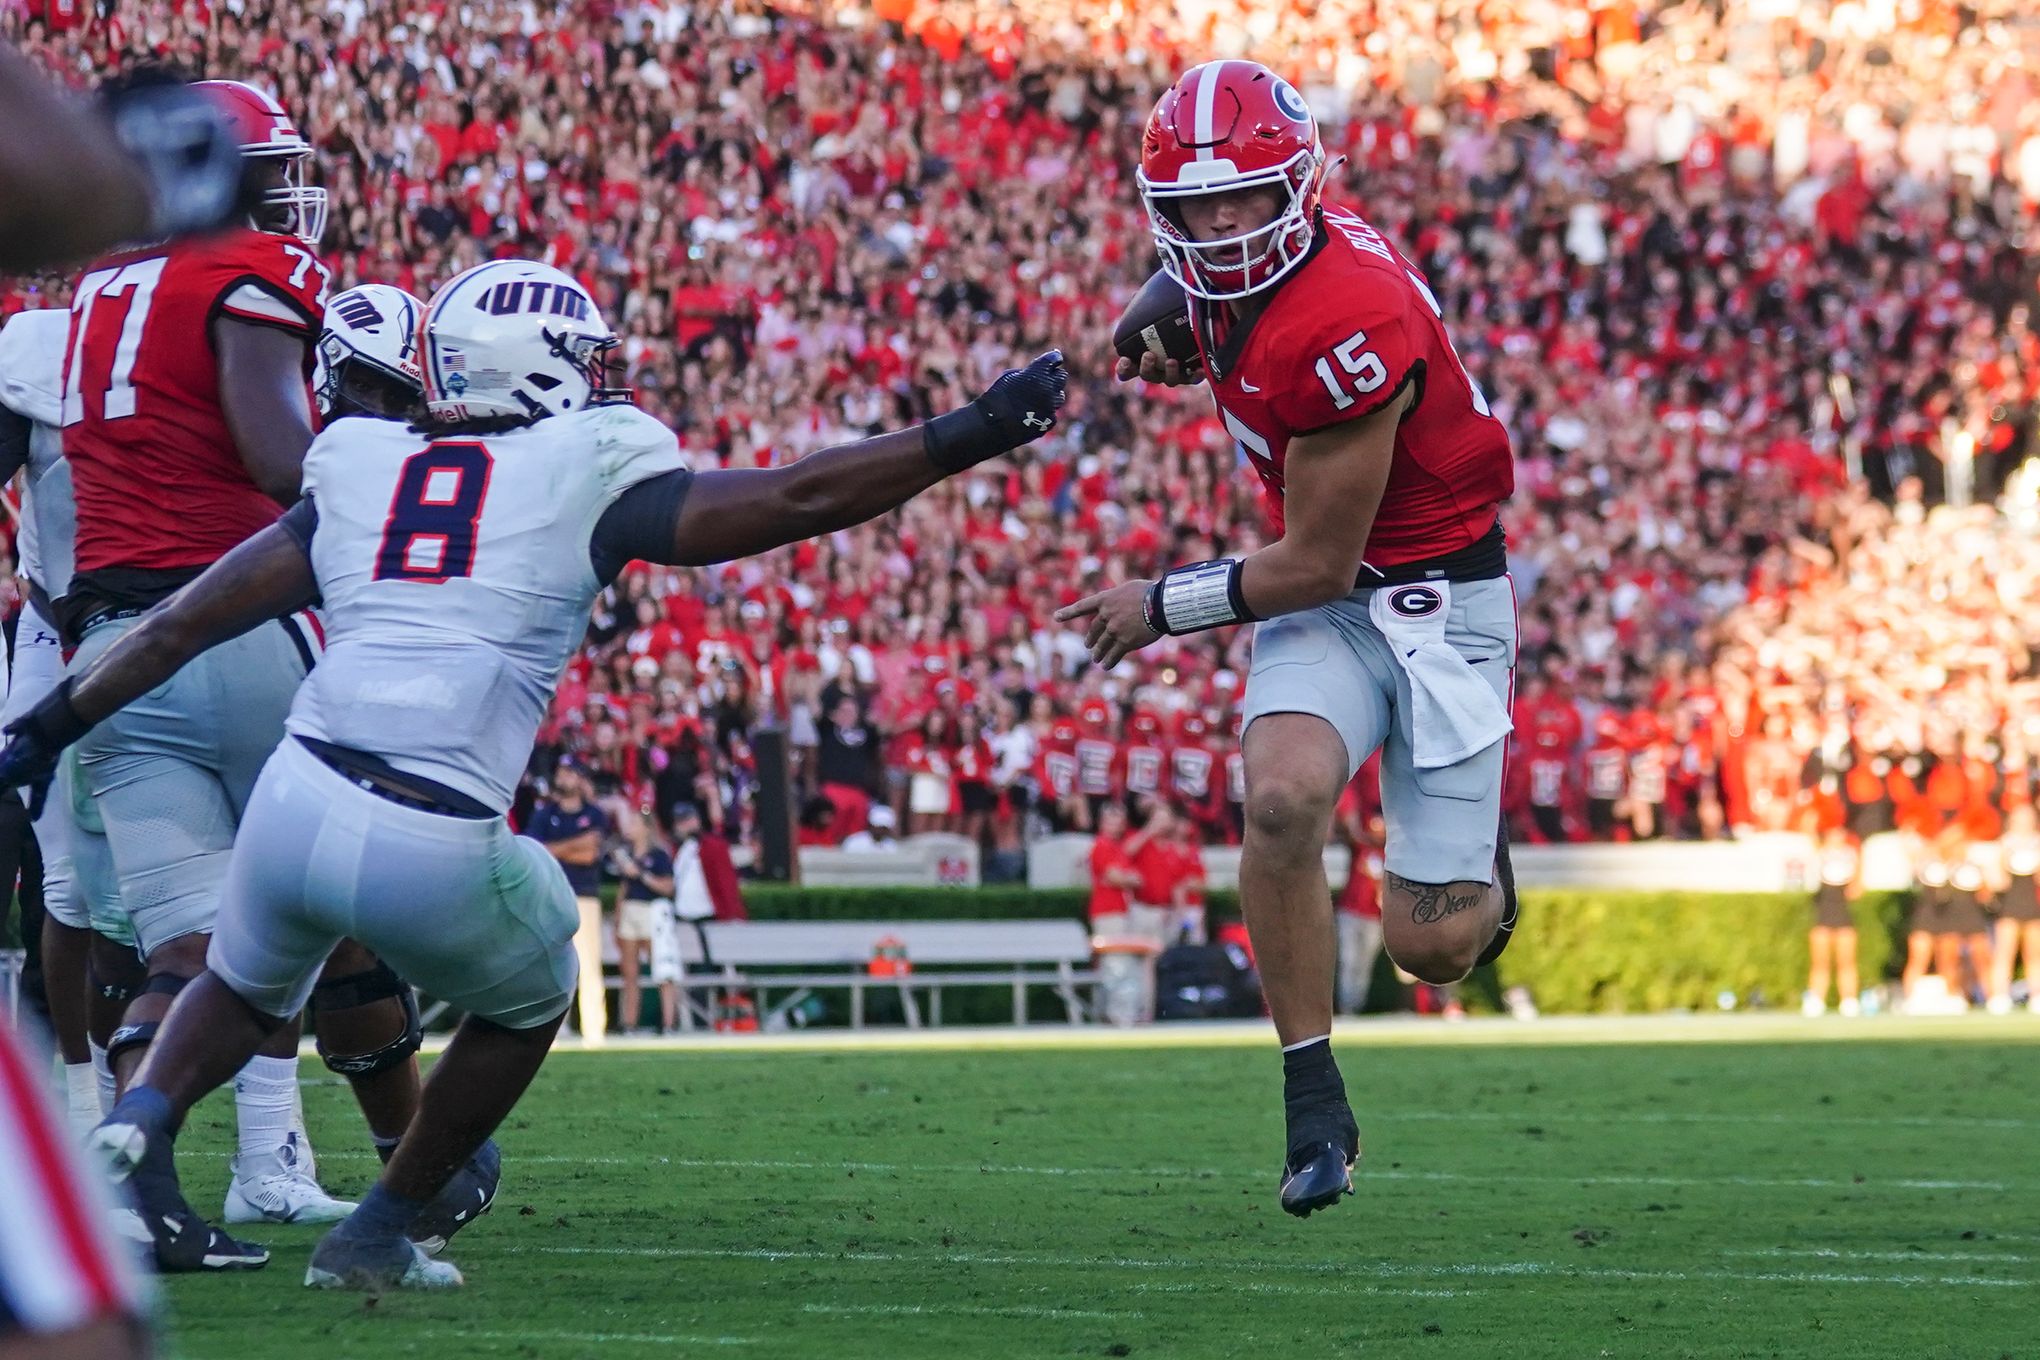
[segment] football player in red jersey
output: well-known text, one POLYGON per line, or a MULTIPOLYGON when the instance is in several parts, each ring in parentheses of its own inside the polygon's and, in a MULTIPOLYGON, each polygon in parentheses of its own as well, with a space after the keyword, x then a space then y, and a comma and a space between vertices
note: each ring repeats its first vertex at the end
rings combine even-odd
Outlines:
MULTIPOLYGON (((1313 117, 1295 88, 1258 63, 1224 59, 1190 69, 1162 96, 1145 129, 1138 179, 1163 265, 1186 292, 1203 368, 1221 419, 1265 485, 1278 539, 1245 557, 1179 566, 1156 582, 1129 582, 1060 610, 1057 618, 1087 620, 1093 660, 1105 668, 1157 638, 1261 619, 1244 703, 1245 823, 1240 891, 1285 1060, 1288 1137, 1281 1202, 1288 1212, 1305 1215, 1349 1192, 1359 1136, 1331 1050, 1333 917, 1321 854, 1340 791, 1367 756, 1382 747, 1387 876, 1383 906, 1385 947, 1401 966, 1431 984, 1450 984, 1501 951, 1515 918, 1499 812, 1517 628, 1497 507, 1514 489, 1510 440, 1454 351, 1429 285, 1370 223, 1323 196, 1327 165, 1313 117)), ((1119 377, 1183 378, 1180 366, 1122 360, 1119 377)))
MULTIPOLYGON (((325 214, 324 192, 302 181, 312 149, 277 102, 249 85, 215 80, 194 86, 233 126, 262 200, 247 223, 211 236, 126 252, 95 263, 76 286, 62 407, 64 451, 72 472, 77 514, 76 573, 55 611, 76 675, 107 649, 144 613, 275 519, 298 496, 301 459, 314 434, 308 386, 329 273, 314 252, 325 214)), ((202 970, 237 823, 261 766, 281 739, 287 709, 319 646, 319 623, 307 613, 254 631, 214 654, 80 743, 77 768, 101 815, 148 978, 107 1048, 118 1075, 131 1074, 179 990, 202 970)), ((376 1136, 393 1146, 417 1103, 415 1004, 400 979, 356 946, 342 945, 318 997, 320 1047, 330 1064, 353 1079, 376 1136)), ((295 1026, 283 1029, 236 1082, 243 1137, 227 1207, 228 1221, 332 1221, 353 1207, 319 1190, 297 1127, 295 1026)), ((159 1265, 169 1270, 260 1266, 267 1254, 195 1220, 170 1226, 149 1215, 159 1265)))

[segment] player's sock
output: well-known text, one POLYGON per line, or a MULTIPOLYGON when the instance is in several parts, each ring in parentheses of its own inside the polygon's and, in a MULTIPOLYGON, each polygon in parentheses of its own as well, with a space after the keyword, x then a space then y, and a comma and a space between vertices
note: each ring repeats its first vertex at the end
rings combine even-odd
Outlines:
POLYGON ((428 1202, 394 1194, 379 1182, 374 1185, 355 1210, 335 1231, 336 1235, 351 1238, 404 1238, 428 1202))
POLYGON ((249 1180, 281 1169, 280 1151, 297 1128, 297 1059, 257 1056, 250 1058, 233 1080, 239 1131, 235 1175, 249 1180))
POLYGON ((1292 1148, 1303 1142, 1342 1141, 1350 1148, 1356 1139, 1342 1078, 1331 1050, 1329 1034, 1283 1047, 1285 1083, 1285 1109, 1292 1148))
POLYGON ((64 1071, 67 1108, 73 1127, 81 1131, 88 1130, 98 1124, 104 1113, 101 1107, 99 1086, 93 1063, 89 1061, 82 1063, 65 1063, 64 1071))
POLYGON ((1503 913, 1495 934, 1476 959, 1476 966, 1483 966, 1493 963, 1507 947, 1519 918, 1519 904, 1505 821, 1498 837, 1495 866, 1496 878, 1503 896, 1503 913))
POLYGON ((117 1098, 117 1080, 109 1062, 105 1048, 95 1040, 88 1040, 91 1062, 97 1085, 98 1100, 102 1115, 110 1112, 117 1098))
POLYGON ((181 1204, 171 1148, 180 1123, 167 1096, 151 1086, 138 1085, 123 1093, 94 1134, 100 1149, 118 1178, 131 1179, 145 1208, 161 1208, 173 1202, 181 1204))

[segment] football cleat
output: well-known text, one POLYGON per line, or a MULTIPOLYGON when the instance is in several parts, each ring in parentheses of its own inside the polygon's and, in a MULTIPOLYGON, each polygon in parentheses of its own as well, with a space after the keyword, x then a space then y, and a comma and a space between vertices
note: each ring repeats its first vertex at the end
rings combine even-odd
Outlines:
POLYGON ((427 1255, 436 1257, 455 1233, 489 1211, 500 1185, 501 1171, 501 1149, 489 1138, 422 1211, 411 1227, 410 1237, 427 1255))
POLYGON ((464 1286, 464 1276, 452 1263, 432 1259, 422 1247, 401 1237, 361 1238, 347 1236, 344 1224, 325 1235, 315 1249, 304 1282, 308 1288, 343 1289, 377 1293, 393 1289, 452 1289, 464 1286))
POLYGON ((148 1248, 159 1273, 258 1269, 268 1263, 270 1253, 259 1245, 240 1241, 206 1223, 184 1200, 175 1175, 169 1136, 143 1122, 111 1116, 88 1136, 88 1147, 106 1168, 110 1179, 121 1185, 128 1203, 115 1211, 114 1228, 120 1236, 148 1248))
POLYGON ((275 1168, 262 1175, 244 1175, 240 1158, 234 1158, 232 1179, 225 1201, 224 1219, 229 1223, 265 1222, 315 1224, 339 1222, 354 1210, 357 1204, 332 1197, 318 1183, 299 1134, 293 1131, 278 1150, 275 1168))
POLYGON ((1293 1148, 1285 1163, 1280 1190, 1281 1207, 1289 1214, 1302 1218, 1317 1210, 1333 1206, 1341 1197, 1355 1193, 1351 1172, 1357 1161, 1357 1152, 1350 1154, 1336 1142, 1325 1141, 1293 1148))
POLYGON ((268 1263, 271 1254, 261 1245, 236 1239, 201 1219, 189 1206, 169 1212, 123 1208, 115 1211, 114 1227, 119 1236, 149 1247, 156 1270, 163 1274, 260 1269, 268 1263))
POLYGON ((1293 1113, 1289 1121, 1289 1148, 1282 1171, 1279 1201, 1284 1211, 1299 1218, 1335 1204, 1342 1196, 1354 1194, 1352 1172, 1360 1157, 1357 1125, 1346 1101, 1341 1097, 1323 1101, 1308 1111, 1293 1113))

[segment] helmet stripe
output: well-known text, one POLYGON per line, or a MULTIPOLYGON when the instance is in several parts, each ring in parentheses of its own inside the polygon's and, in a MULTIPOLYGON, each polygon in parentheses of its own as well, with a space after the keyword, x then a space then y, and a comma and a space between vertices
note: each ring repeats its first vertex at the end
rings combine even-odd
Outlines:
MULTIPOLYGON (((472 280, 472 276, 484 272, 486 264, 472 268, 466 276, 457 279, 447 287, 443 297, 435 297, 433 304, 428 310, 426 320, 429 325, 432 314, 439 313, 442 305, 451 303, 453 295, 463 286, 472 280)), ((444 392, 439 363, 439 351, 436 337, 428 337, 427 355, 430 384, 434 390, 444 392)))
POLYGON ((1193 137, 1196 143, 1196 159, 1208 161, 1213 158, 1213 142, 1217 139, 1213 124, 1214 103, 1223 68, 1227 63, 1224 59, 1205 65, 1200 73, 1199 82, 1194 108, 1193 137))

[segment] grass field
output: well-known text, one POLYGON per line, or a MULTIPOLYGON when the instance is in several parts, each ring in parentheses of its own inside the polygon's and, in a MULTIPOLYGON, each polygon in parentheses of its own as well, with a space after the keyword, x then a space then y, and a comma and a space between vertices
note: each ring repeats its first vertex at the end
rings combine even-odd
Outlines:
MULTIPOLYGON (((1892 1021, 1565 1027, 1377 1027, 1338 1044, 1367 1145, 1359 1196, 1303 1223, 1278 1212, 1279 1074, 1265 1036, 1144 1047, 559 1053, 507 1130, 504 1196, 449 1254, 469 1273, 464 1293, 375 1299, 310 1293, 298 1284, 316 1229, 270 1229, 275 1261, 259 1275, 172 1281, 173 1355, 224 1360, 416 1356, 1074 1357, 1587 1356, 2030 1357, 2040 1346, 2040 1020, 1931 1026, 1892 1021), (1599 1043, 1631 1033, 1729 1039, 1730 1043, 1599 1043)), ((370 1171, 343 1089, 321 1084, 307 1099, 329 1189, 359 1191, 370 1171)), ((184 1142, 193 1201, 214 1211, 224 1185, 227 1105, 215 1097, 184 1142)))

